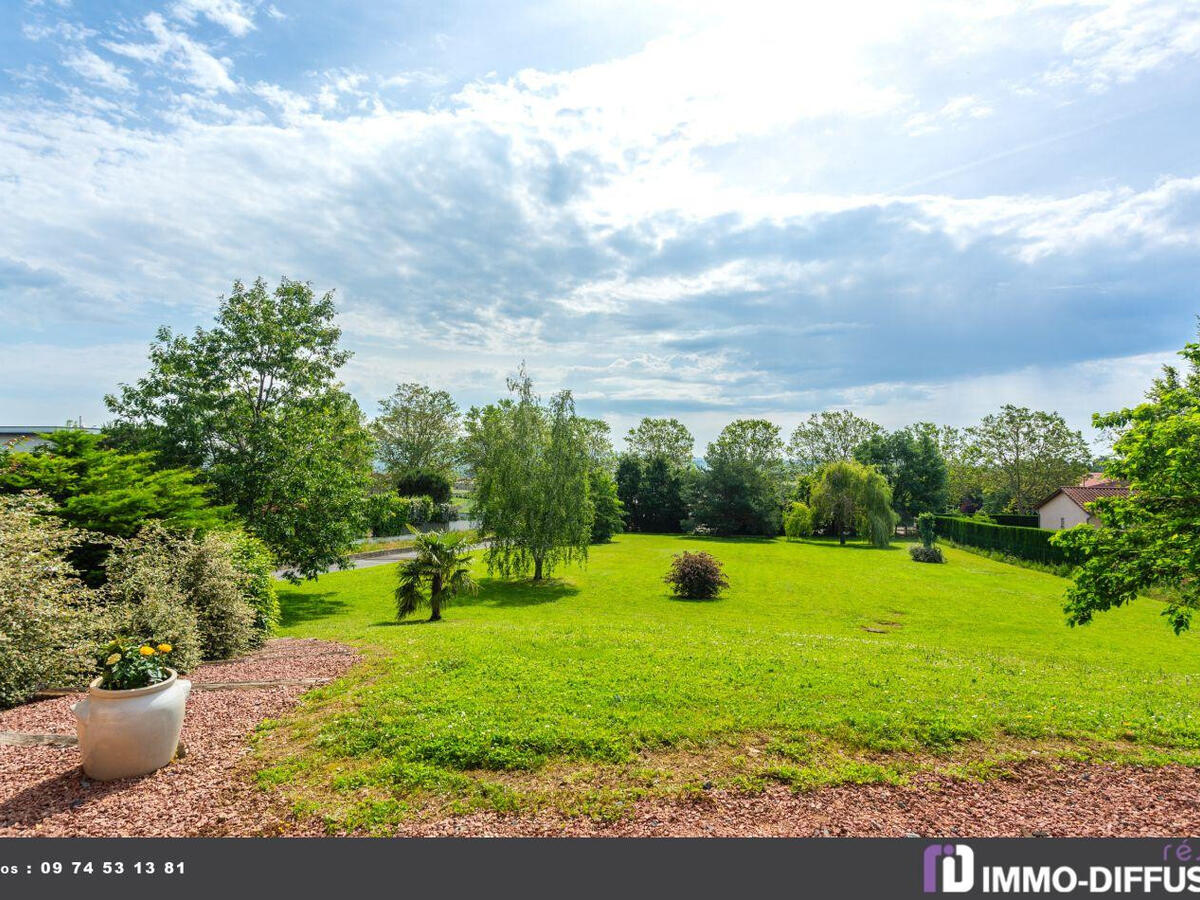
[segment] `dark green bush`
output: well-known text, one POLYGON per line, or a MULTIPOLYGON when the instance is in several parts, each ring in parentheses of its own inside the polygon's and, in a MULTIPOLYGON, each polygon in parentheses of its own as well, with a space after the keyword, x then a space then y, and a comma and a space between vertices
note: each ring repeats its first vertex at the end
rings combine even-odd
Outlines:
POLYGON ((936 520, 937 534, 956 543, 999 552, 1027 560, 1049 565, 1059 565, 1068 562, 1062 550, 1050 543, 1050 538, 1055 532, 1041 529, 1007 526, 982 522, 975 518, 938 516, 936 520))
POLYGON ((410 470, 397 476, 395 480, 395 495, 402 497, 429 497, 435 505, 449 504, 452 498, 453 481, 450 476, 442 472, 429 470, 410 470))
POLYGON ((994 514, 990 517, 996 524, 1013 527, 1021 527, 1038 528, 1040 523, 1039 515, 994 514))
POLYGON ((932 546, 910 546, 909 552, 912 559, 917 562, 928 563, 943 563, 944 559, 940 547, 932 546))

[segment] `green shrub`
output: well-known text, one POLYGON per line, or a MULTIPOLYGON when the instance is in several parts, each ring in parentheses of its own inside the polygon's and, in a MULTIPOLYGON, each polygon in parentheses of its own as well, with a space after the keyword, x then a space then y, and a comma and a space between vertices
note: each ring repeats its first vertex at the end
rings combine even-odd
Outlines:
POLYGON ((235 539, 224 533, 211 533, 198 539, 181 542, 184 562, 180 570, 180 588, 189 605, 195 610, 201 639, 201 654, 205 659, 227 659, 244 653, 255 643, 256 631, 255 626, 256 612, 247 599, 243 576, 236 565, 238 553, 235 539))
POLYGON ((978 517, 969 518, 946 516, 937 516, 936 521, 937 534, 956 543, 1002 553, 1030 561, 1053 566, 1062 565, 1068 562, 1062 550, 1050 543, 1050 538, 1055 532, 1041 529, 1005 526, 980 521, 978 517))
POLYGON ((280 609, 273 573, 275 566, 272 554, 263 542, 241 530, 228 533, 232 539, 234 564, 240 575, 243 594, 254 611, 253 631, 250 645, 258 647, 274 632, 280 621, 280 609))
POLYGON ((406 533, 408 526, 420 526, 433 520, 436 511, 434 501, 428 496, 416 496, 404 497, 393 494, 377 494, 367 497, 367 521, 371 534, 376 537, 401 535, 406 533))
POLYGON ((783 526, 785 535, 790 539, 812 536, 814 530, 813 511, 808 505, 802 502, 793 502, 783 518, 783 526))
POLYGON ((928 563, 943 563, 944 559, 940 548, 931 545, 929 546, 910 546, 909 552, 912 559, 917 562, 928 563))
POLYGON ((82 535, 51 514, 53 506, 47 499, 31 493, 0 497, 0 708, 24 702, 36 689, 46 686, 82 686, 88 678, 104 627, 103 613, 95 606, 92 595, 67 560, 67 555, 82 535))
POLYGON ((201 662, 203 642, 197 612, 189 603, 182 589, 189 539, 176 536, 156 527, 146 527, 138 537, 117 542, 106 562, 108 609, 111 616, 113 633, 152 639, 172 644, 172 666, 182 673, 189 671, 201 662))
POLYGON ((936 529, 936 518, 932 513, 924 512, 917 517, 917 523, 918 533, 924 548, 932 548, 936 541, 937 536, 936 529))
POLYGON ((708 553, 685 551, 674 556, 668 573, 663 580, 670 585, 676 596, 689 599, 714 599, 729 584, 721 562, 708 553))
POLYGON ((452 498, 453 480, 447 473, 429 470, 411 470, 396 476, 394 495, 402 497, 429 497, 434 505, 450 504, 452 498))

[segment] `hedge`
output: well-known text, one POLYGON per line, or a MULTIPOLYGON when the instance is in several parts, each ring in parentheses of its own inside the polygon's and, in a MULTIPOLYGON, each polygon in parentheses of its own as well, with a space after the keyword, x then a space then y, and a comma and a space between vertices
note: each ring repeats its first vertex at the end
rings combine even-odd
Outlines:
POLYGON ((1041 518, 1037 515, 998 514, 990 516, 998 525, 1014 527, 1034 528, 1035 529, 1039 528, 1041 518))
POLYGON ((1030 561, 1053 565, 1059 565, 1069 562, 1061 549, 1050 544, 1050 539, 1055 532, 1036 528, 1011 526, 983 523, 965 517, 937 516, 936 521, 937 534, 941 537, 962 544, 1000 552, 1030 561))
POLYGON ((435 511, 433 501, 428 496, 410 497, 402 497, 392 494, 378 494, 367 497, 367 514, 368 526, 373 536, 378 537, 404 535, 408 525, 419 526, 428 522, 433 518, 435 511))

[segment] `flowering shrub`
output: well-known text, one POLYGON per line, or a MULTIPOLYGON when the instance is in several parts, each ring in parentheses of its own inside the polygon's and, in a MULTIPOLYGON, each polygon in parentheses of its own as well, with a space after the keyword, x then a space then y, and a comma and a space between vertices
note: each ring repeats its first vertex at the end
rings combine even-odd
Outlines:
POLYGON ((674 556, 668 573, 663 580, 672 586, 675 596, 691 599, 713 599, 730 583, 722 570, 722 563, 709 553, 685 551, 674 556))
POLYGON ((109 690, 126 690, 146 687, 167 680, 171 674, 168 668, 168 657, 174 648, 168 643, 142 643, 118 637, 103 648, 98 660, 101 676, 101 688, 109 690))

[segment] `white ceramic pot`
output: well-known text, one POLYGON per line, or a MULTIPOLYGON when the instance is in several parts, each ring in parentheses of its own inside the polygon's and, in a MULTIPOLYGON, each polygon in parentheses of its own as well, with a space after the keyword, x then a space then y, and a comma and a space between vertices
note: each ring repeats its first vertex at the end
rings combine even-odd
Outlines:
POLYGON ((100 689, 101 677, 92 681, 86 698, 73 705, 77 721, 77 731, 84 772, 92 779, 104 781, 147 774, 165 766, 174 758, 179 742, 184 717, 186 700, 191 690, 191 681, 179 679, 175 670, 169 670, 171 674, 165 681, 142 688, 123 690, 100 689))

